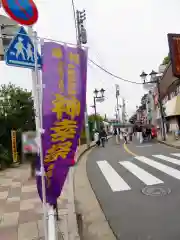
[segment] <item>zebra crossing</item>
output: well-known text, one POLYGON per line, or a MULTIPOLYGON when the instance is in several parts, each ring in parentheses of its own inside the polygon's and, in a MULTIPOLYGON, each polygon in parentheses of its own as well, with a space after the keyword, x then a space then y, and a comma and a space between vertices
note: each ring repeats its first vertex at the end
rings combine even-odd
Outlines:
MULTIPOLYGON (((171 156, 167 156, 160 154, 152 155, 152 157, 156 159, 155 160, 148 157, 142 156, 136 156, 133 161, 119 161, 119 164, 120 168, 124 168, 124 169, 128 170, 128 172, 132 174, 138 179, 146 185, 149 186, 160 184, 161 184, 165 183, 160 179, 150 173, 137 165, 135 163, 140 162, 147 165, 168 175, 176 179, 180 180, 180 170, 176 170, 176 165, 180 166, 180 153, 170 153, 171 156), (175 167, 171 167, 168 165, 166 165, 166 163, 170 163, 175 167), (161 159, 161 162, 157 161, 161 159)), ((130 185, 123 178, 123 176, 120 176, 118 172, 112 167, 108 161, 104 160, 100 161, 97 161, 97 164, 102 174, 113 192, 126 191, 127 191, 132 189, 130 185)))

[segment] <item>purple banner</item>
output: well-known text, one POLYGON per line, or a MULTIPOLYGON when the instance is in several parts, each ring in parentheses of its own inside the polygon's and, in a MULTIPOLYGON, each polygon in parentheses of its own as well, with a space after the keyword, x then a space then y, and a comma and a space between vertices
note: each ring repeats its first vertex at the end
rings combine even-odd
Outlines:
MULTIPOLYGON (((74 155, 77 147, 84 118, 84 114, 86 101, 86 86, 87 64, 87 51, 78 48, 74 48, 50 42, 46 42, 42 47, 43 63, 42 80, 44 85, 43 94, 43 128, 45 132, 42 137, 45 173, 46 191, 46 201, 51 204, 55 204, 58 197, 59 197, 70 167, 74 160, 74 155)), ((40 197, 42 200, 42 189, 40 176, 37 176, 37 186, 40 197)), ((40 171, 40 162, 38 159, 37 166, 37 171, 40 171)))

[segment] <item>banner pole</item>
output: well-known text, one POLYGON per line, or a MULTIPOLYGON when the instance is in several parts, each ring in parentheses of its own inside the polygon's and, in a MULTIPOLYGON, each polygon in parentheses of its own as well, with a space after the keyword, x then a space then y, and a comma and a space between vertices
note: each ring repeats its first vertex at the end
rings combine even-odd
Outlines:
POLYGON ((45 240, 48 240, 47 221, 47 210, 46 197, 45 180, 44 178, 45 174, 43 160, 43 156, 42 139, 41 137, 43 133, 42 124, 42 83, 39 75, 38 64, 37 54, 38 52, 37 33, 38 32, 33 31, 34 48, 34 52, 35 70, 35 76, 36 92, 35 96, 37 105, 37 129, 38 138, 39 148, 39 154, 40 158, 41 168, 40 172, 41 172, 42 191, 43 210, 44 216, 44 228, 45 240))

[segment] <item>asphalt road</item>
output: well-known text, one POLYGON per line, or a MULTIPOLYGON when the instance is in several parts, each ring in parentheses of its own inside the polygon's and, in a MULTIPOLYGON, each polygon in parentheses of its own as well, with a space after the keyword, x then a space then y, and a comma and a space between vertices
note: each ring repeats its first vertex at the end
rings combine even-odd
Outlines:
POLYGON ((117 238, 121 240, 180 240, 180 151, 170 147, 157 143, 140 144, 136 141, 127 145, 128 149, 121 144, 117 145, 114 139, 110 139, 105 148, 95 148, 89 155, 87 163, 87 173, 92 187, 106 217, 111 227, 117 238), (179 153, 179 156, 172 155, 179 153))

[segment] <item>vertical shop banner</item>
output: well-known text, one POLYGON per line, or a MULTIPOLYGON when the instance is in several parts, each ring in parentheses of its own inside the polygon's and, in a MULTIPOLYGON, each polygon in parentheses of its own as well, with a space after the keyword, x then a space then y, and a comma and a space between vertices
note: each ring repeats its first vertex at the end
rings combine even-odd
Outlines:
MULTIPOLYGON (((74 161, 74 157, 78 143, 83 122, 86 102, 86 86, 87 64, 87 51, 77 48, 70 47, 50 42, 46 42, 42 48, 43 63, 42 80, 44 85, 43 92, 43 128, 45 131, 42 137, 43 152, 45 173, 46 191, 46 201, 50 204, 55 204, 58 197, 59 197, 70 167, 74 161)), ((39 194, 42 200, 42 189, 40 176, 37 176, 37 185, 39 194)), ((40 162, 38 158, 37 165, 37 173, 40 172, 40 162)))
POLYGON ((12 147, 12 151, 13 163, 17 163, 18 159, 17 147, 16 132, 17 131, 11 130, 11 135, 12 147))
POLYGON ((172 69, 174 76, 178 77, 179 79, 180 75, 180 34, 173 34, 169 33, 168 35, 168 39, 170 54, 171 61, 172 65, 172 69))

